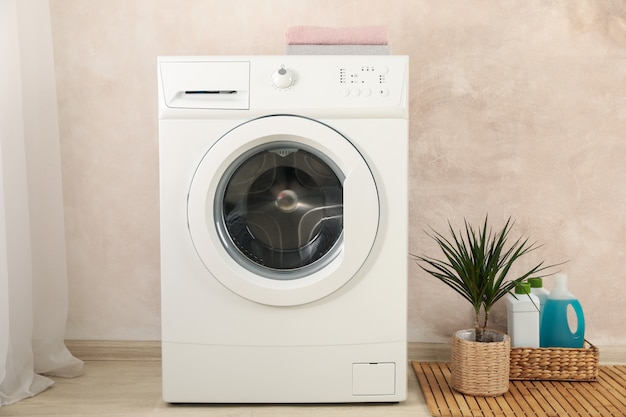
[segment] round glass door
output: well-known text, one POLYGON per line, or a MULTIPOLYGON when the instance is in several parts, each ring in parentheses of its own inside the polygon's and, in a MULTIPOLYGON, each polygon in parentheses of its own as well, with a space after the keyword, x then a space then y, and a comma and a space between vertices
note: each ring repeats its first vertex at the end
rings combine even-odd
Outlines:
POLYGON ((255 149, 235 161, 228 170, 217 190, 215 209, 216 218, 223 220, 217 223, 224 246, 241 265, 255 273, 274 279, 295 279, 311 273, 327 264, 339 251, 343 230, 343 180, 341 173, 314 150, 301 146, 295 147, 293 143, 271 142, 255 149))
POLYGON ((235 294, 258 303, 279 306, 297 305, 311 302, 332 294, 353 278, 367 260, 375 242, 379 224, 379 209, 378 192, 372 173, 363 156, 347 138, 326 124, 302 117, 279 115, 250 120, 235 127, 209 144, 193 175, 188 193, 187 214, 189 233, 197 254, 209 273, 207 277, 217 280, 235 294))

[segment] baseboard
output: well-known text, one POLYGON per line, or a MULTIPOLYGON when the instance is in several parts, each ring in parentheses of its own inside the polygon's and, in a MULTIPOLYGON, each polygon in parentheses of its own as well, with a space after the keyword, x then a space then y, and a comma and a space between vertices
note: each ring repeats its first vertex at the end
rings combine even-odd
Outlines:
MULTIPOLYGON (((65 343, 72 354, 78 358, 87 361, 161 361, 161 341, 113 341, 91 340, 69 340, 65 343)), ((451 356, 451 344, 435 343, 427 343, 409 342, 408 347, 408 361, 429 361, 436 362, 449 361, 451 356)), ((626 364, 626 346, 610 345, 608 346, 599 346, 601 364, 626 364)))
POLYGON ((115 341, 93 340, 67 340, 66 345, 72 354, 76 357, 85 361, 161 361, 161 341, 115 341))
MULTIPOLYGON (((66 345, 72 354, 78 358, 83 360, 94 361, 103 361, 110 360, 114 361, 135 360, 157 361, 161 359, 161 341, 120 341, 98 340, 67 340, 66 345)), ((450 344, 422 343, 408 343, 408 359, 414 361, 446 361, 450 359, 450 344)))

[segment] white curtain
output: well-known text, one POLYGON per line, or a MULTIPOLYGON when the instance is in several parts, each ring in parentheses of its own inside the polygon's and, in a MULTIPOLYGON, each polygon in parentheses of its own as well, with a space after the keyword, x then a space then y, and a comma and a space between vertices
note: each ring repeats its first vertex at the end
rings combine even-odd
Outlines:
POLYGON ((79 376, 82 372, 82 362, 72 356, 65 346, 64 337, 68 306, 66 257, 61 182, 60 154, 50 19, 48 0, 0 0, 0 407, 37 394, 51 385, 53 381, 39 374, 67 377, 79 376))

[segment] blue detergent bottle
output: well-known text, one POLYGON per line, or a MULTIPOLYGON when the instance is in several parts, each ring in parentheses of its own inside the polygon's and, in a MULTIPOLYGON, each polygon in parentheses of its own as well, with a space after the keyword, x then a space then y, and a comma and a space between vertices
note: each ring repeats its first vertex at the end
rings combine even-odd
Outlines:
POLYGON ((576 298, 568 289, 568 280, 566 274, 556 274, 554 288, 550 293, 545 303, 543 313, 541 318, 540 335, 540 347, 582 348, 584 344, 585 321, 581 304, 576 298))

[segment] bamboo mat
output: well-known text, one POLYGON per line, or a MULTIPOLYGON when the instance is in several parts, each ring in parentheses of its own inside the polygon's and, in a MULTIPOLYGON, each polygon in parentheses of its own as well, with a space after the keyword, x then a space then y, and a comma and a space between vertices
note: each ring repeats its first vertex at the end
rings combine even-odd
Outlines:
POLYGON ((438 417, 456 416, 463 417, 489 417, 510 416, 533 417, 583 417, 587 416, 610 417, 626 417, 626 365, 600 366, 598 380, 593 382, 535 381, 511 381, 509 392, 499 397, 477 397, 460 394, 452 390, 449 385, 450 371, 448 363, 438 362, 411 362, 420 384, 431 415, 438 417))

